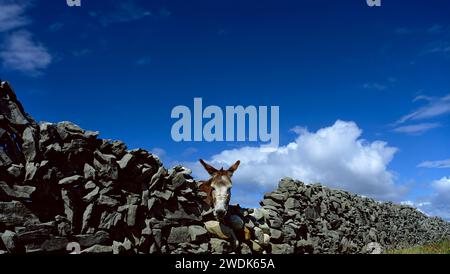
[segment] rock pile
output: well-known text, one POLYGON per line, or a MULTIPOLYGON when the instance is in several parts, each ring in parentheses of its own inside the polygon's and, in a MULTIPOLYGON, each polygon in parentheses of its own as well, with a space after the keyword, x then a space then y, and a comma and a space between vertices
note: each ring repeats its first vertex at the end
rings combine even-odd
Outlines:
POLYGON ((306 185, 301 182, 287 178, 280 181, 278 189, 270 193, 265 194, 264 199, 261 203, 264 214, 271 230, 271 234, 280 235, 278 241, 279 245, 272 245, 272 251, 286 253, 378 253, 387 248, 392 249, 438 241, 450 237, 450 224, 439 218, 431 218, 411 207, 379 202, 343 191, 329 189, 318 184, 306 185))
POLYGON ((191 171, 181 166, 166 169, 157 157, 142 149, 128 150, 124 142, 98 139, 99 132, 87 131, 70 122, 50 123, 36 123, 25 111, 7 82, 2 82, 0 90, 0 253, 67 253, 72 250, 83 253, 112 253, 116 254, 153 253, 171 254, 186 253, 240 253, 244 254, 277 253, 364 253, 379 252, 383 247, 416 244, 448 237, 450 232, 449 224, 437 218, 429 218, 412 208, 390 204, 382 204, 341 191, 330 190, 319 185, 307 185, 288 179, 283 179, 276 191, 266 194, 259 209, 246 209, 231 205, 228 216, 221 222, 215 220, 211 210, 203 201, 206 194, 199 191, 198 184, 191 176, 191 171))

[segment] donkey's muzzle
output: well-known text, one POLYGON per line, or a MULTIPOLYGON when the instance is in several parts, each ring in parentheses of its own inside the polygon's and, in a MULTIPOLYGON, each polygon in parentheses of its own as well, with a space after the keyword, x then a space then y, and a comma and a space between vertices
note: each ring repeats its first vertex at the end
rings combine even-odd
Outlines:
POLYGON ((226 210, 224 209, 218 209, 214 211, 214 215, 217 217, 215 218, 222 219, 224 218, 226 214, 226 210))

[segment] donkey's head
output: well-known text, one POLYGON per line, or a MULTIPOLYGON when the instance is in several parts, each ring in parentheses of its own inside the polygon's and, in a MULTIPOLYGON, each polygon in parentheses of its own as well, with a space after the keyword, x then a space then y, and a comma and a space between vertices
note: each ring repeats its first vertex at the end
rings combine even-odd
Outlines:
POLYGON ((231 178, 233 174, 237 169, 241 161, 238 161, 227 170, 225 170, 222 168, 219 170, 209 165, 200 158, 200 162, 209 174, 212 177, 207 181, 203 182, 200 186, 200 190, 208 194, 204 201, 214 208, 214 214, 218 219, 222 219, 226 215, 228 208, 229 203, 231 196, 231 191, 232 183, 231 178))

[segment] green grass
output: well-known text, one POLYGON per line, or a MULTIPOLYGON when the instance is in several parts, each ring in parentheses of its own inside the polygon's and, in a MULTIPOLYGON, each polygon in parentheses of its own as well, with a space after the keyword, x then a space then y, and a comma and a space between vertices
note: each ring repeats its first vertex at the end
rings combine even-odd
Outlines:
POLYGON ((399 250, 392 250, 385 252, 388 254, 450 254, 450 238, 449 240, 445 240, 435 243, 428 244, 399 250))

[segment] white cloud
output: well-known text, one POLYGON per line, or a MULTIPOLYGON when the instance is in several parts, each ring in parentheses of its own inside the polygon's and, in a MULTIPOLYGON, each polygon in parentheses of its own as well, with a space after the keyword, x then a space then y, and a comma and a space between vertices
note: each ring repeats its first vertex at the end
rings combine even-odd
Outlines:
POLYGON ((296 133, 296 134, 300 135, 306 133, 308 133, 308 129, 306 127, 300 126, 297 126, 293 127, 291 130, 290 128, 290 132, 296 133))
POLYGON ((445 200, 448 200, 450 203, 450 177, 444 177, 439 180, 433 182, 433 186, 441 196, 445 197, 445 200))
POLYGON ((415 206, 414 202, 410 200, 405 200, 407 201, 401 201, 400 203, 401 205, 405 205, 413 207, 415 206))
POLYGON ((362 88, 370 90, 383 91, 387 90, 394 85, 397 81, 398 80, 394 77, 390 76, 381 82, 367 82, 362 85, 362 88))
POLYGON ((4 32, 12 30, 27 25, 30 21, 24 14, 28 6, 26 2, 22 1, 12 1, 0 0, 0 32, 4 32))
POLYGON ((422 101, 420 100, 429 101, 427 102, 433 101, 433 97, 428 96, 424 95, 418 95, 420 96, 416 96, 413 100, 413 102, 422 101))
POLYGON ((419 203, 415 203, 414 205, 423 212, 430 216, 438 216, 450 221, 450 177, 444 177, 431 183, 432 194, 419 203))
POLYGON ((161 158, 161 157, 165 157, 167 154, 165 150, 161 148, 156 147, 156 148, 151 149, 150 152, 151 153, 155 155, 156 155, 161 158))
MULTIPOLYGON (((310 132, 304 128, 298 127, 294 129, 299 135, 296 140, 285 146, 269 151, 260 147, 244 147, 239 149, 227 150, 213 156, 209 160, 215 167, 228 166, 241 159, 241 165, 235 174, 234 179, 235 184, 257 187, 266 190, 272 190, 282 177, 292 177, 308 183, 319 182, 330 187, 341 189, 364 195, 382 199, 396 199, 407 189, 394 185, 394 173, 389 171, 387 167, 398 149, 389 146, 383 141, 368 142, 360 138, 363 131, 353 122, 347 122, 338 120, 334 125, 321 129, 316 132, 310 132)), ((190 167, 203 178, 207 176, 198 163, 190 163, 190 167)))
POLYGON ((442 97, 435 98, 437 97, 424 96, 422 95, 414 98, 413 102, 423 101, 427 102, 427 104, 398 119, 396 122, 390 125, 396 128, 393 129, 394 132, 403 133, 414 135, 422 134, 429 130, 437 128, 441 126, 441 124, 436 122, 430 123, 420 123, 419 121, 427 120, 440 117, 446 115, 450 114, 450 94, 442 97), (414 124, 403 125, 407 123, 412 123, 414 124))
POLYGON ((394 132, 410 134, 411 135, 419 135, 425 133, 425 132, 435 128, 437 128, 441 126, 439 123, 419 123, 421 124, 417 124, 405 126, 401 126, 393 129, 394 132))
POLYGON ((450 43, 446 41, 436 41, 434 42, 429 44, 426 49, 422 53, 422 55, 433 54, 441 55, 448 57, 450 56, 450 43))
POLYGON ((194 147, 189 147, 185 149, 181 154, 183 157, 187 157, 191 156, 199 151, 198 150, 198 149, 194 147))
POLYGON ((450 168, 450 159, 444 159, 446 160, 432 161, 426 161, 419 164, 418 167, 425 168, 450 168))
MULTIPOLYGON (((151 12, 138 6, 132 1, 124 1, 118 3, 111 12, 105 14, 101 14, 99 17, 100 23, 105 26, 116 23, 120 23, 129 22, 142 19, 142 18, 153 15, 151 12)), ((91 16, 95 17, 99 16, 95 13, 91 13, 91 16)))
POLYGON ((440 34, 444 32, 448 29, 447 27, 439 24, 436 24, 432 25, 427 28, 414 28, 402 27, 395 29, 394 33, 402 35, 411 34, 421 34, 419 35, 427 34, 432 35, 436 34, 440 34))
POLYGON ((47 49, 41 44, 34 41, 31 33, 27 31, 21 30, 11 34, 6 37, 4 45, 0 52, 0 57, 3 62, 3 66, 7 69, 20 71, 32 75, 37 75, 52 62, 52 56, 49 54, 47 49))
POLYGON ((0 30, 2 42, 0 46, 0 58, 4 69, 21 71, 32 76, 37 76, 51 63, 52 57, 43 45, 33 40, 30 32, 23 29, 32 22, 26 15, 26 10, 32 6, 32 0, 0 0, 0 30))
POLYGON ((383 91, 387 89, 387 86, 379 83, 365 83, 363 86, 363 88, 368 89, 372 89, 380 91, 383 91))
POLYGON ((416 121, 421 120, 428 119, 444 115, 450 113, 450 94, 439 98, 425 97, 421 96, 416 98, 415 101, 427 98, 428 104, 400 118, 397 122, 397 124, 401 124, 410 121, 416 121))

